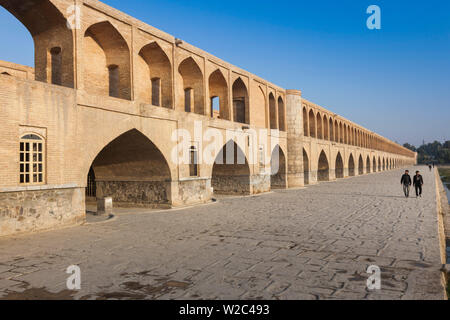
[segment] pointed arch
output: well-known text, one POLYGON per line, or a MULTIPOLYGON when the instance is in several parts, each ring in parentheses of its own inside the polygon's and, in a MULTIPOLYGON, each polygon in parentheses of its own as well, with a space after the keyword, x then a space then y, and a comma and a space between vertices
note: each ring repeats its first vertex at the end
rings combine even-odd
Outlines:
POLYGON ((329 162, 327 157, 324 151, 321 151, 320 156, 319 154, 318 167, 317 178, 319 182, 325 181, 329 181, 330 180, 329 171, 329 162))
POLYGON ((250 168, 245 154, 239 146, 234 141, 230 140, 224 146, 217 156, 212 171, 212 186, 215 194, 219 194, 232 195, 236 194, 241 195, 247 195, 251 193, 250 178, 250 168))
POLYGON ((340 152, 338 152, 336 157, 335 166, 335 174, 337 179, 341 179, 344 178, 344 163, 340 152))
POLYGON ((371 173, 371 161, 369 156, 367 156, 366 163, 366 173, 369 174, 371 173))
POLYGON ((373 172, 377 172, 378 171, 377 168, 377 163, 375 155, 373 158, 373 164, 372 168, 373 172))
POLYGON ((231 120, 230 114, 230 110, 228 100, 228 84, 221 70, 219 68, 210 74, 209 80, 209 90, 211 105, 211 116, 214 117, 217 112, 219 119, 231 120), (216 96, 218 99, 218 106, 213 106, 213 100, 216 96))
POLYGON ((202 115, 206 114, 205 110, 204 99, 204 93, 203 74, 201 69, 194 59, 192 57, 188 57, 179 64, 178 70, 183 80, 184 102, 185 100, 184 107, 185 112, 193 112, 202 115))
POLYGON ((127 43, 118 30, 108 21, 103 21, 90 26, 86 31, 84 35, 84 50, 90 54, 84 55, 83 67, 84 65, 84 86, 87 92, 97 95, 101 95, 130 100, 131 98, 131 80, 130 57, 130 51, 127 43))
POLYGON ((360 155, 358 163, 358 173, 359 175, 363 175, 364 173, 364 161, 362 155, 360 155))
POLYGON ((285 105, 282 97, 280 96, 278 99, 278 118, 279 130, 282 131, 286 131, 286 126, 285 113, 286 115, 285 109, 285 105))
POLYGON ((269 105, 270 123, 270 129, 278 129, 277 116, 276 103, 275 98, 272 92, 269 95, 269 105))
POLYGON ((145 69, 143 70, 139 69, 137 77, 139 77, 140 87, 146 90, 140 94, 147 103, 151 103, 153 105, 171 109, 173 108, 172 77, 172 65, 166 53, 157 42, 153 42, 146 45, 139 51, 139 56, 145 63, 145 69))
POLYGON ((303 158, 304 176, 304 185, 308 185, 310 182, 309 178, 310 166, 309 157, 305 149, 303 147, 303 158))
POLYGON ((23 24, 30 33, 34 43, 35 71, 35 80, 52 84, 73 88, 75 83, 74 62, 73 31, 67 28, 67 20, 59 9, 50 0, 30 0, 25 2, 16 0, 1 0, 0 5, 3 7, 23 24))
POLYGON ((234 121, 240 123, 250 124, 249 107, 249 97, 247 88, 243 80, 239 77, 233 84, 232 88, 233 94, 233 105, 234 121))
POLYGON ((323 133, 322 135, 323 130, 323 126, 322 119, 320 113, 321 112, 317 112, 316 120, 317 128, 317 138, 319 139, 323 139, 323 133))
POLYGON ((350 154, 348 162, 348 170, 349 176, 355 176, 355 161, 353 155, 354 154, 350 154))
POLYGON ((167 160, 155 144, 139 131, 135 129, 133 129, 122 134, 106 145, 97 155, 93 161, 89 171, 85 173, 89 185, 95 184, 96 194, 96 198, 107 197, 112 197, 115 206, 159 207, 169 205, 171 201, 171 172, 167 160), (94 176, 95 182, 91 181, 94 176))
POLYGON ((333 122, 334 124, 332 117, 330 117, 329 122, 329 126, 330 136, 329 140, 332 141, 334 141, 335 134, 334 127, 333 122))
POLYGON ((329 140, 329 128, 328 130, 329 126, 328 119, 326 115, 324 115, 323 118, 324 135, 323 139, 325 140, 329 140))
POLYGON ((285 189, 287 186, 286 158, 281 147, 278 144, 274 149, 271 156, 271 185, 272 189, 285 189))
POLYGON ((309 123, 310 137, 314 138, 318 137, 316 135, 316 120, 315 115, 313 110, 311 109, 309 112, 309 123))
POLYGON ((308 117, 308 113, 306 107, 303 107, 303 122, 304 136, 309 136, 309 126, 308 122, 309 118, 308 117))

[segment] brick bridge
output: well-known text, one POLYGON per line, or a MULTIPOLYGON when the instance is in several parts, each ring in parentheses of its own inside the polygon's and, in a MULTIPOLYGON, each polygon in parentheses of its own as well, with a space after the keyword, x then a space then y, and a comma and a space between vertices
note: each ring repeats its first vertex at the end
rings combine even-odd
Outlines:
POLYGON ((222 60, 95 0, 0 0, 0 5, 23 23, 33 37, 35 49, 35 69, 7 62, 0 62, 0 135, 2 139, 0 165, 0 236, 53 228, 84 222, 86 214, 86 202, 105 197, 112 197, 116 207, 174 207, 205 203, 211 200, 214 193, 243 195, 263 193, 275 189, 299 187, 310 184, 389 170, 416 163, 416 154, 381 136, 303 98, 300 90, 286 90, 222 60), (220 161, 224 158, 243 161, 220 161))

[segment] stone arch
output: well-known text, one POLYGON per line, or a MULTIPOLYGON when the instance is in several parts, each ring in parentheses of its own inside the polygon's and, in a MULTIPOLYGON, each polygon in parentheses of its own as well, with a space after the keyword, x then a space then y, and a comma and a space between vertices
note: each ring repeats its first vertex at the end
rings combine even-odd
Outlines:
POLYGON ((358 173, 359 175, 363 175, 364 173, 364 161, 362 155, 360 155, 358 163, 358 173))
POLYGON ((127 207, 131 206, 140 207, 164 207, 171 204, 171 171, 168 162, 164 156, 154 143, 138 130, 133 129, 122 134, 110 142, 100 151, 92 162, 89 172, 86 172, 86 178, 94 176, 95 180, 96 198, 113 197, 114 206, 119 207, 127 207))
POLYGON ((304 136, 309 136, 309 132, 308 119, 308 113, 306 107, 303 107, 303 122, 304 136))
POLYGON ((308 185, 310 183, 309 178, 310 166, 309 161, 309 157, 305 149, 303 147, 303 157, 304 175, 304 185, 308 185))
POLYGON ((234 141, 230 140, 224 146, 217 156, 212 171, 212 181, 211 183, 215 194, 234 195, 247 195, 251 193, 250 180, 250 168, 245 154, 239 146, 234 141), (231 153, 232 155, 227 156, 227 152, 231 153))
POLYGON ((205 114, 204 97, 204 93, 203 74, 201 69, 194 59, 192 57, 188 57, 179 64, 178 70, 183 80, 184 102, 184 112, 193 112, 197 114, 203 115, 205 114))
POLYGON ((330 180, 329 169, 329 164, 328 159, 324 151, 321 151, 320 156, 319 154, 318 167, 317 178, 319 182, 325 181, 329 181, 330 180))
POLYGON ((323 139, 323 133, 322 135, 323 129, 323 125, 322 118, 320 114, 320 112, 317 112, 316 120, 317 130, 317 138, 319 139, 323 139))
POLYGON ((371 161, 369 156, 367 156, 366 163, 366 172, 367 174, 371 173, 371 161))
POLYGON ((342 122, 339 123, 339 127, 340 137, 339 141, 342 145, 344 142, 344 131, 342 122))
POLYGON ((344 138, 343 143, 346 144, 348 143, 348 135, 347 126, 345 122, 343 126, 344 138))
POLYGON ((348 170, 349 176, 355 176, 356 172, 355 174, 355 161, 353 155, 354 154, 350 154, 348 162, 348 170))
POLYGON ((228 100, 228 84, 221 70, 218 69, 212 73, 209 78, 209 91, 211 103, 211 116, 215 118, 215 114, 217 111, 219 119, 231 120, 230 114, 230 110, 228 100), (218 106, 219 110, 214 110, 213 100, 216 96, 219 100, 219 104, 218 106))
POLYGON ((286 131, 285 118, 285 107, 284 102, 281 96, 278 99, 278 118, 279 130, 282 131, 286 131))
POLYGON ((378 171, 377 168, 377 163, 375 155, 373 158, 373 164, 372 168, 373 172, 377 172, 378 171))
POLYGON ((233 84, 232 88, 233 96, 233 105, 234 121, 240 123, 250 124, 249 105, 249 97, 247 88, 243 80, 239 77, 233 84))
POLYGON ((269 106, 270 124, 270 129, 278 129, 277 117, 276 102, 273 93, 270 93, 269 96, 269 106))
POLYGON ((309 113, 309 136, 313 138, 316 138, 316 120, 315 115, 313 110, 311 109, 309 113))
POLYGON ((90 26, 86 31, 84 35, 84 50, 90 54, 84 54, 84 59, 83 63, 84 69, 84 86, 87 92, 97 95, 110 96, 123 99, 131 100, 131 80, 130 57, 130 51, 127 43, 118 30, 108 21, 103 21, 90 26))
POLYGON ((338 152, 336 157, 335 166, 335 174, 337 179, 341 179, 344 178, 344 163, 340 152, 338 152))
POLYGON ((286 163, 286 159, 285 154, 282 149, 278 144, 274 149, 272 153, 271 160, 271 185, 272 189, 285 189, 287 186, 287 178, 286 163))
POLYGON ((23 24, 30 33, 34 43, 35 71, 35 80, 63 86, 73 88, 75 83, 74 76, 74 62, 73 31, 67 28, 67 21, 62 12, 49 0, 29 0, 25 2, 16 0, 1 0, 0 5, 3 7, 23 24))
POLYGON ((328 127, 329 129, 328 119, 326 115, 324 115, 323 118, 323 124, 324 134, 323 139, 325 140, 329 140, 329 131, 328 127))
POLYGON ((382 166, 382 170, 385 171, 386 169, 386 161, 384 157, 383 156, 382 166))
POLYGON ((146 45, 139 51, 139 56, 143 61, 143 63, 139 65, 137 77, 140 82, 138 88, 143 88, 144 91, 140 93, 141 98, 148 103, 153 105, 171 109, 173 108, 172 77, 172 65, 167 55, 157 42, 153 42, 146 45))
POLYGON ((381 172, 382 170, 381 157, 378 157, 378 172, 381 172))

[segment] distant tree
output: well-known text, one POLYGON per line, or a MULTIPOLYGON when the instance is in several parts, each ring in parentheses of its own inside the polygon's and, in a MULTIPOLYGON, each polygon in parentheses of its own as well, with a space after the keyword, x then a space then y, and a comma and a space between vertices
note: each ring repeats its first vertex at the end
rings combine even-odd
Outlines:
POLYGON ((443 146, 443 148, 448 149, 450 149, 450 141, 446 141, 443 146))
POLYGON ((418 151, 416 150, 418 149, 414 146, 408 143, 406 143, 402 146, 414 152, 418 151))

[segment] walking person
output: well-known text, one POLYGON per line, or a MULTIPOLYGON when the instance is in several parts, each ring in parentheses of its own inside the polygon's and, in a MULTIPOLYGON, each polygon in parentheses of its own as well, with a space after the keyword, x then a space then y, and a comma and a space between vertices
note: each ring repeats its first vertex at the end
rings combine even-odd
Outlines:
POLYGON ((409 198, 410 189, 412 182, 411 178, 409 174, 409 170, 406 170, 404 175, 403 175, 401 179, 401 183, 403 186, 403 190, 406 198, 409 198))
POLYGON ((429 164, 430 173, 432 170, 432 166, 433 165, 429 164))
POLYGON ((416 175, 414 176, 413 183, 414 186, 416 191, 416 197, 422 197, 422 191, 424 183, 423 178, 419 171, 416 171, 416 175))

